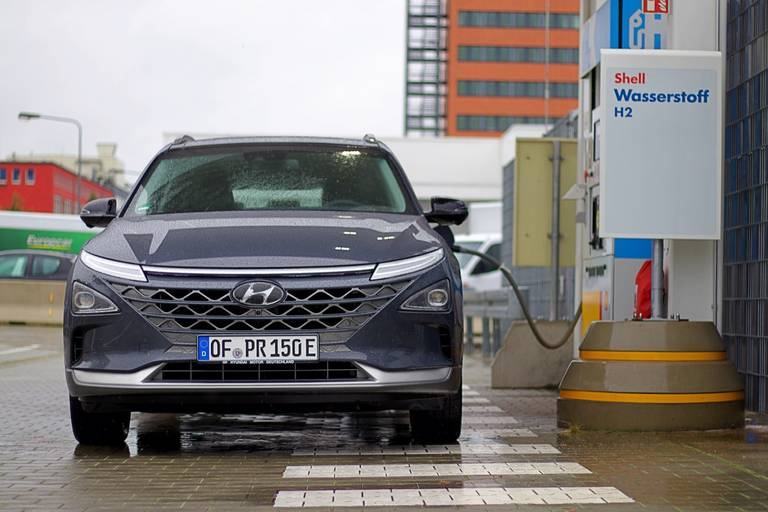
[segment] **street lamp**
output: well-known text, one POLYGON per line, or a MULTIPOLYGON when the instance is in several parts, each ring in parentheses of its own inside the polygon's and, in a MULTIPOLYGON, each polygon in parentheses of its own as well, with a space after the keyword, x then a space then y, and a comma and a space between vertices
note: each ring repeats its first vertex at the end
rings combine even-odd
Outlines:
POLYGON ((81 198, 81 177, 82 155, 82 124, 77 120, 72 118, 48 115, 31 112, 21 112, 17 115, 19 120, 27 121, 40 119, 71 124, 73 124, 77 127, 78 133, 77 173, 76 186, 76 208, 79 214, 81 206, 80 202, 81 198))

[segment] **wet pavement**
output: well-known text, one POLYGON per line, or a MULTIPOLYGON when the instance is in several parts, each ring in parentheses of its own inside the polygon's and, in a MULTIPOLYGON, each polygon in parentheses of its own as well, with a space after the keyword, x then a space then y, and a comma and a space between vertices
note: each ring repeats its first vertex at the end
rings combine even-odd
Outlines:
POLYGON ((443 507, 465 510, 768 510, 768 427, 764 417, 750 416, 748 427, 742 430, 676 434, 598 433, 559 430, 555 424, 555 392, 546 390, 490 390, 487 366, 475 356, 465 362, 465 430, 459 445, 410 446, 407 415, 392 413, 237 416, 134 414, 127 444, 115 450, 78 446, 71 436, 57 329, 2 326, 0 336, 0 510, 289 510, 301 508, 312 510, 392 510, 443 507))

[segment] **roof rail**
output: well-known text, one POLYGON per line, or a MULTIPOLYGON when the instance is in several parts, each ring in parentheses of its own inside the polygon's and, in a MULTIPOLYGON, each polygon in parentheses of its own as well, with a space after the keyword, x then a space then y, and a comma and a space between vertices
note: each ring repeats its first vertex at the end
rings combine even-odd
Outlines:
POLYGON ((192 136, 185 134, 175 139, 172 144, 174 145, 178 144, 182 144, 187 142, 191 142, 195 140, 192 136))
POLYGON ((366 133, 363 137, 363 141, 370 143, 378 143, 378 141, 374 135, 370 133, 366 133))

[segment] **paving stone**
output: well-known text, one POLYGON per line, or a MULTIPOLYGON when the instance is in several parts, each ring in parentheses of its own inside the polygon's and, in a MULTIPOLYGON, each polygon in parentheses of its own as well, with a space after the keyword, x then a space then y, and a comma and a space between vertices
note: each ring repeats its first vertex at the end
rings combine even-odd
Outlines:
POLYGON ((418 506, 450 500, 451 510, 566 510, 585 508, 610 511, 671 510, 768 510, 768 419, 750 414, 747 428, 730 431, 655 434, 564 431, 555 426, 556 394, 549 390, 492 390, 488 385, 488 368, 480 357, 466 357, 464 397, 487 400, 466 403, 470 407, 498 407, 503 412, 466 412, 461 442, 455 445, 411 445, 407 413, 393 413, 242 415, 191 414, 183 415, 134 414, 127 444, 116 449, 78 446, 71 436, 61 358, 61 331, 57 329, 0 326, 0 340, 10 345, 19 332, 19 344, 38 344, 56 356, 0 365, 0 510, 208 510, 235 511, 309 507, 308 503, 347 509, 418 506), (343 467, 341 474, 329 469, 321 479, 309 475, 324 466, 343 467), (302 467, 295 478, 283 478, 289 467, 302 467))

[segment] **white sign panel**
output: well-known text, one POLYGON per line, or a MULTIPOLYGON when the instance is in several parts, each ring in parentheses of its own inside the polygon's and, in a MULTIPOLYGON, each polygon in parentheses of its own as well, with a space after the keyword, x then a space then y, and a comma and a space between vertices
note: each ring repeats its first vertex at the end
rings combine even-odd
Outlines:
POLYGON ((722 98, 721 72, 722 60, 720 52, 654 50, 601 50, 600 236, 617 238, 696 239, 719 239, 721 227, 722 98))

